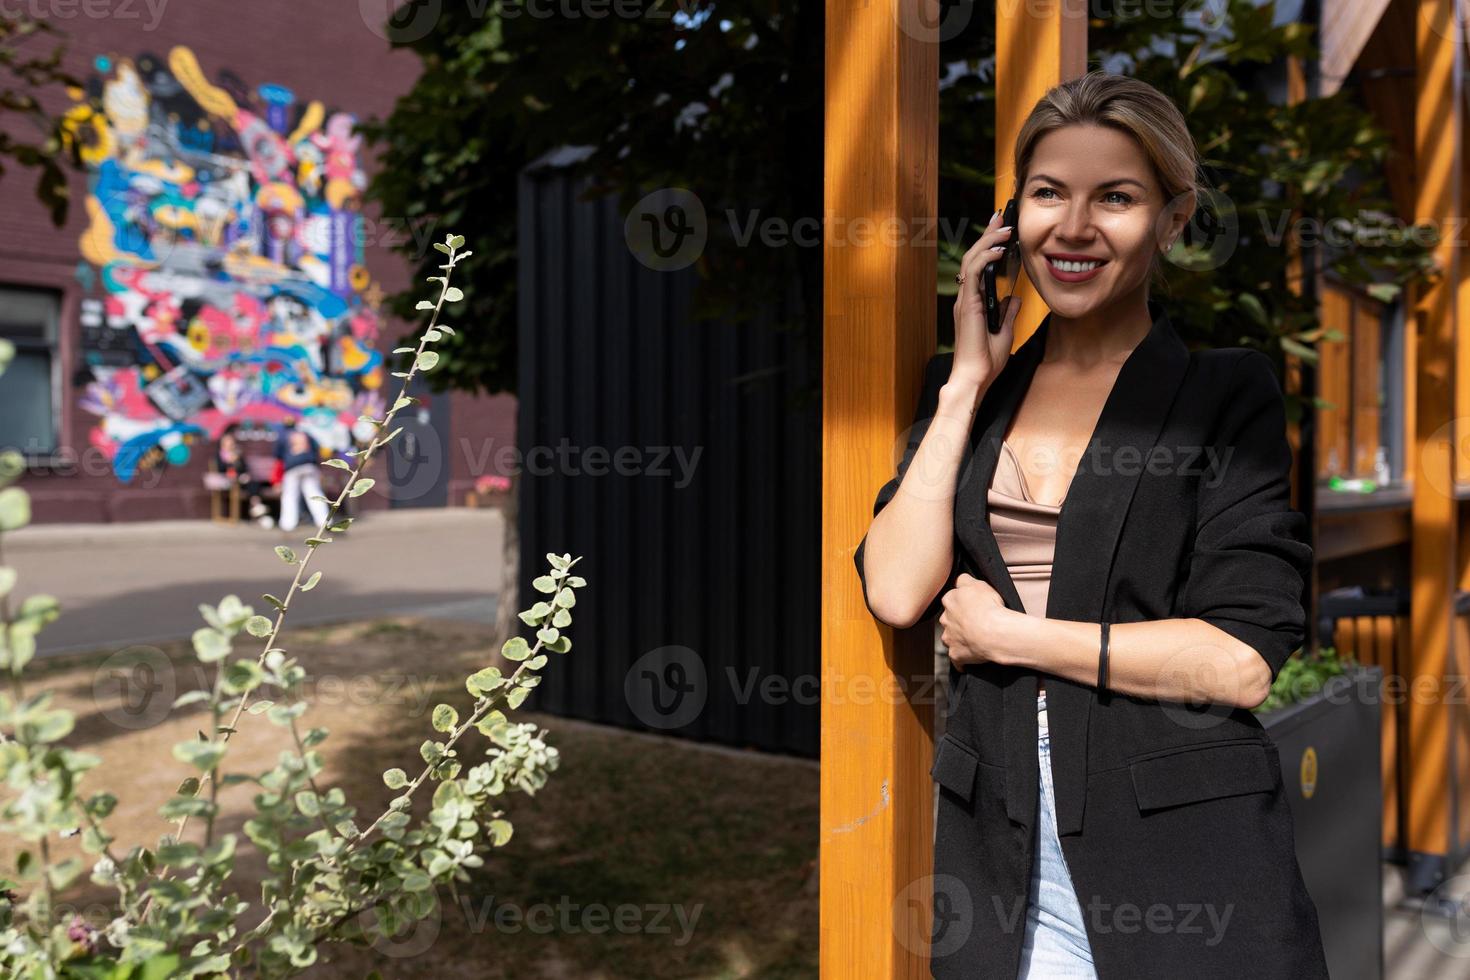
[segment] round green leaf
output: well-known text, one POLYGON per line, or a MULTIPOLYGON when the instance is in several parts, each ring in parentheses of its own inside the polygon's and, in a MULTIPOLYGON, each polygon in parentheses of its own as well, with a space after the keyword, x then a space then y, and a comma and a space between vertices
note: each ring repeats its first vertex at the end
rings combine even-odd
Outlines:
POLYGON ((458 721, 457 711, 450 705, 441 703, 435 707, 432 716, 432 725, 438 732, 449 732, 453 731, 458 721))
POLYGON ((230 652, 230 643, 227 637, 215 629, 208 627, 202 627, 194 632, 192 636, 192 642, 198 659, 202 662, 208 663, 220 660, 230 652))
POLYGON ((8 487, 0 491, 0 531, 12 531, 27 525, 30 521, 31 512, 29 495, 20 487, 8 487))

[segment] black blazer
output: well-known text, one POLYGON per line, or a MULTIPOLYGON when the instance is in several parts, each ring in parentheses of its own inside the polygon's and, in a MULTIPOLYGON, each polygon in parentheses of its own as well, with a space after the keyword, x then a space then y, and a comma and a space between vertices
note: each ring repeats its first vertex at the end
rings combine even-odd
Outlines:
MULTIPOLYGON (((1293 826, 1276 746, 1249 709, 1138 698, 1049 675, 1046 682, 1058 829, 1101 980, 1328 977, 1316 913, 1295 858, 1293 826)), ((1312 560, 1303 515, 1290 507, 1290 465, 1281 388, 1267 356, 1244 348, 1189 352, 1158 303, 1148 303, 1154 324, 1121 368, 1061 508, 1046 616, 1053 619, 1116 623, 1199 617, 1254 647, 1275 673, 1305 637, 1304 592, 1312 560)), ((1015 979, 1020 965, 1035 839, 1038 786, 1036 671, 987 663, 950 671, 950 712, 930 772, 940 785, 935 846, 933 977, 1015 979)), ((1009 360, 978 406, 955 497, 955 558, 949 581, 923 617, 930 621, 942 611, 941 598, 963 571, 990 583, 1013 610, 1024 610, 987 521, 986 499, 1004 432, 1043 352, 1051 315, 1009 360)), ((898 472, 877 494, 875 516, 891 500, 932 418, 954 355, 930 359, 916 416, 898 472)), ((854 556, 867 602, 863 537, 854 556)))

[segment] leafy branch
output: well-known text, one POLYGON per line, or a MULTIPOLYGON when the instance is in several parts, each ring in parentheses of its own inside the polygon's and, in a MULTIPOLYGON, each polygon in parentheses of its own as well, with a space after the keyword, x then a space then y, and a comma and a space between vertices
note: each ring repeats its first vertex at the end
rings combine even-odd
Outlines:
MULTIPOLYGON (((191 637, 195 657, 216 669, 208 686, 176 697, 174 709, 206 702, 210 732, 175 744, 172 755, 197 769, 158 811, 174 825, 154 849, 136 844, 120 855, 104 825, 118 802, 110 792, 83 797, 80 776, 102 760, 60 744, 74 729, 72 712, 51 706, 52 691, 28 697, 20 675, 35 653, 35 634, 59 613, 54 597, 30 595, 17 608, 11 600, 17 574, 0 563, 0 668, 10 672, 9 693, 0 693, 0 829, 31 842, 10 877, 0 877, 0 974, 8 976, 99 977, 287 977, 314 964, 320 943, 390 938, 406 922, 436 912, 438 884, 453 888, 483 863, 477 845, 504 846, 513 828, 496 799, 512 789, 534 795, 558 766, 559 755, 536 726, 507 719, 539 682, 549 653, 567 653, 575 591, 587 583, 571 573, 579 558, 548 553, 551 570, 532 584, 547 597, 519 614, 536 632, 534 647, 518 635, 503 643, 501 655, 519 666, 508 676, 490 665, 465 678, 474 705, 463 722, 452 705, 437 704, 430 720, 443 739, 427 738, 419 748, 425 766, 412 781, 401 768, 383 772, 384 785, 402 792, 362 830, 343 791, 323 780, 325 728, 303 726, 305 669, 277 643, 296 594, 315 588, 322 572, 307 572, 313 554, 353 521, 337 515, 346 501, 372 487, 365 473, 376 451, 394 438, 393 415, 414 401, 405 394, 414 373, 434 369, 440 358, 427 346, 454 331, 438 321, 444 305, 463 296, 449 282, 464 240, 452 234, 434 247, 444 254, 437 300, 420 303, 431 319, 414 353, 397 399, 355 459, 347 480, 301 557, 285 546, 276 551, 296 571, 283 599, 264 596, 275 610, 274 622, 231 596, 199 607, 206 624, 191 637), (56 923, 54 901, 85 869, 81 857, 56 858, 51 840, 76 835, 96 858, 90 880, 117 892, 116 915, 101 930, 79 917, 56 923), (222 772, 227 749, 246 710, 288 730, 291 747, 270 770, 254 774, 222 772), (251 782, 254 812, 238 834, 214 834, 222 787, 251 782), (259 901, 248 902, 226 889, 239 851, 248 844, 265 856, 259 901), (459 756, 472 727, 490 741, 486 760, 465 768, 459 756), (416 795, 431 780, 437 783, 427 815, 415 824, 408 811, 416 795), (233 642, 242 634, 264 641, 262 653, 230 662, 233 642), (184 832, 195 815, 206 821, 202 841, 185 840, 184 832), (251 701, 258 688, 274 692, 251 701)), ((29 497, 12 483, 25 468, 19 454, 0 452, 0 533, 29 523, 29 497)), ((14 349, 0 341, 0 372, 14 349)))

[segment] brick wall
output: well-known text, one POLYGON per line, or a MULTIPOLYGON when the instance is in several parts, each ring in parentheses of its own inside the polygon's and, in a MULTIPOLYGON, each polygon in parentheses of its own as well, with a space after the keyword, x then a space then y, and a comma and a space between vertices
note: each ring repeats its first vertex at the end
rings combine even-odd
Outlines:
MULTIPOLYGON (((242 4, 170 0, 46 0, 47 19, 68 34, 68 69, 83 77, 110 82, 116 144, 100 158, 126 164, 121 174, 156 166, 167 179, 181 172, 127 153, 128 129, 137 124, 135 91, 147 91, 150 108, 174 106, 165 86, 149 91, 147 68, 162 65, 174 81, 186 81, 169 139, 210 140, 210 152, 228 157, 232 137, 240 160, 255 159, 243 149, 251 130, 225 107, 247 110, 269 127, 274 112, 282 140, 296 134, 304 105, 318 101, 325 112, 316 128, 321 159, 312 185, 297 156, 284 170, 272 171, 269 152, 246 197, 259 202, 263 186, 284 173, 284 196, 316 186, 316 198, 356 207, 355 195, 330 180, 350 170, 329 121, 336 110, 362 117, 385 114, 416 77, 418 61, 408 53, 395 51, 362 19, 359 4, 313 4, 268 0, 242 4), (204 125, 189 126, 189 113, 203 106, 204 125), (130 65, 140 85, 130 88, 124 65, 130 65), (290 106, 279 106, 287 89, 295 98, 290 106)), ((97 223, 88 213, 87 198, 103 201, 102 183, 89 195, 87 177, 77 173, 71 180, 73 203, 67 226, 57 231, 35 199, 32 173, 12 168, 0 182, 0 286, 56 289, 60 299, 58 410, 60 455, 38 461, 22 483, 31 493, 37 522, 131 520, 208 515, 208 503, 200 482, 214 440, 191 430, 187 462, 142 468, 130 481, 116 475, 117 436, 134 425, 126 407, 100 415, 83 407, 88 383, 98 379, 96 337, 83 338, 83 320, 98 322, 95 310, 110 296, 82 236, 97 223)), ((495 459, 494 448, 513 444, 515 400, 507 395, 490 398, 456 394, 450 397, 450 501, 454 504, 495 459)), ((403 288, 410 272, 390 244, 410 233, 406 222, 366 205, 362 210, 361 278, 388 293, 403 288)), ((151 252, 165 268, 186 266, 208 251, 207 234, 225 242, 227 235, 192 196, 188 227, 167 240, 184 244, 151 252)), ((216 430, 230 408, 211 394, 218 415, 183 413, 167 422, 216 430)), ((179 333, 210 330, 195 301, 175 310, 179 333)), ((105 217, 138 213, 134 189, 99 204, 105 217)), ((386 354, 394 345, 404 325, 383 319, 370 346, 386 354)), ((367 509, 388 506, 386 473, 378 471, 378 485, 359 502, 367 509)), ((181 220, 155 197, 146 200, 144 223, 181 220)), ((147 369, 156 377, 177 359, 166 345, 147 369)), ((136 307, 137 295, 156 295, 157 279, 122 290, 136 307)), ((363 148, 354 155, 359 169, 371 174, 372 152, 363 148)), ((51 91, 46 98, 53 109, 71 105, 66 93, 51 91)), ((335 229, 336 216, 316 215, 318 232, 335 229)), ((379 376, 385 392, 397 392, 386 364, 379 376)), ((210 276, 195 269, 181 296, 210 276)), ((139 148, 161 145, 146 134, 130 137, 139 148)), ((208 285, 204 302, 228 303, 208 285)), ((125 389, 126 368, 110 384, 125 389)), ((334 284, 349 273, 333 266, 334 284)), ((136 389, 148 382, 140 367, 136 389)), ((235 271, 232 283, 254 273, 235 271)), ((229 345, 217 337, 200 343, 229 345)))

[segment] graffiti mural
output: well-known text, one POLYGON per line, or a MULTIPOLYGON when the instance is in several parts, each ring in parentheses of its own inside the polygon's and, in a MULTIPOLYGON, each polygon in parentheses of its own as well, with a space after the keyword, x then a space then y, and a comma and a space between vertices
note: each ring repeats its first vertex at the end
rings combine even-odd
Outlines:
POLYGON ((360 197, 364 184, 353 118, 273 84, 248 85, 226 71, 209 80, 189 49, 175 46, 166 56, 98 57, 90 87, 100 113, 79 102, 67 120, 88 164, 87 227, 81 238, 83 408, 98 418, 89 440, 111 460, 115 476, 127 483, 145 466, 182 464, 235 423, 294 424, 337 453, 366 443, 374 429, 359 416, 383 414, 383 357, 377 350, 380 291, 363 266, 360 197))

